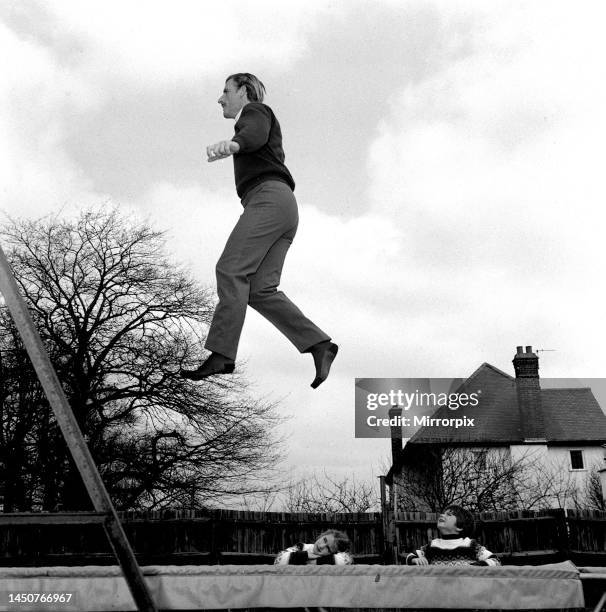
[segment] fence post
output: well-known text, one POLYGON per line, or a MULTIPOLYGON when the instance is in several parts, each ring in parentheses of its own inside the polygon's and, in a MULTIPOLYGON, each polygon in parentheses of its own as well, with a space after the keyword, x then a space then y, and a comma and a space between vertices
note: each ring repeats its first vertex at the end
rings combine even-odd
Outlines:
POLYGON ((570 560, 571 556, 571 551, 569 532, 569 525, 566 510, 564 509, 556 509, 554 512, 556 519, 557 546, 559 554, 565 559, 570 560))
POLYGON ((393 549, 390 537, 390 509, 387 501, 386 488, 386 480, 385 476, 379 476, 380 486, 381 514, 381 548, 380 553, 385 563, 386 562, 393 562, 393 549))

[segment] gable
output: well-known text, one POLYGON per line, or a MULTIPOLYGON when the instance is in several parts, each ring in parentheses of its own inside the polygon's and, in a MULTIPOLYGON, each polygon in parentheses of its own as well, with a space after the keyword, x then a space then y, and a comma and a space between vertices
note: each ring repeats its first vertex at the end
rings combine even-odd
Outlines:
POLYGON ((408 443, 461 443, 465 444, 500 443, 505 444, 520 440, 521 436, 515 384, 515 379, 489 364, 485 363, 456 389, 456 393, 478 393, 478 406, 462 406, 453 411, 446 406, 438 408, 431 417, 437 419, 465 419, 473 421, 474 426, 464 427, 434 425, 420 428, 408 443))

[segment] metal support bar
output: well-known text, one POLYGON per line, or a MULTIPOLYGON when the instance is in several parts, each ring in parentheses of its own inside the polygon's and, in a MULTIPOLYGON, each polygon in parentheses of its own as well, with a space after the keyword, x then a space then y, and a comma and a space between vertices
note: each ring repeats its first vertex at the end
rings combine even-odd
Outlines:
POLYGON ((606 604, 606 591, 602 596, 598 603, 595 607, 593 612, 603 612, 605 604, 606 604))
POLYGON ((54 369, 21 295, 4 252, 0 246, 0 288, 42 386, 96 511, 107 515, 105 529, 115 554, 121 566, 129 588, 137 606, 141 612, 156 612, 156 608, 121 524, 102 480, 54 369))

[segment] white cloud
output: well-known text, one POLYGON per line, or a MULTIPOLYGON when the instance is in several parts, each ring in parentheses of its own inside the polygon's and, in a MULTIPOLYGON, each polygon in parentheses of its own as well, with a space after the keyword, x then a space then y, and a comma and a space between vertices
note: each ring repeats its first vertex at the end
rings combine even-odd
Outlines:
POLYGON ((70 113, 79 112, 95 104, 90 90, 67 69, 58 65, 46 50, 27 40, 20 39, 0 23, 0 51, 3 57, 19 58, 19 62, 5 62, 3 73, 3 87, 0 91, 0 131, 2 142, 0 153, 0 176, 5 204, 15 214, 37 214, 62 204, 74 197, 82 198, 99 197, 89 193, 89 185, 84 175, 67 157, 63 149, 62 123, 70 113))
MULTIPOLYGON (((305 51, 305 32, 322 14, 324 9, 301 2, 290 3, 288 11, 280 10, 277 2, 244 3, 236 2, 209 3, 182 1, 171 4, 155 1, 142 3, 133 1, 86 2, 66 0, 59 3, 29 3, 0 7, 0 48, 4 57, 18 58, 18 61, 5 62, 0 100, 0 176, 7 209, 25 214, 37 214, 64 204, 86 204, 112 199, 112 179, 119 173, 92 139, 96 133, 83 117, 109 120, 100 110, 124 99, 124 95, 141 95, 139 104, 147 104, 144 91, 174 87, 193 92, 205 77, 240 69, 254 70, 256 66, 283 72, 305 51), (80 142, 73 129, 76 124, 84 129, 80 142), (106 180, 99 177, 99 168, 107 170, 106 180)), ((119 126, 108 122, 109 132, 123 138, 119 126)), ((123 172, 123 183, 130 184, 127 175, 123 172)))
MULTIPOLYGON (((584 362, 589 369, 605 362, 594 341, 598 311, 595 305, 602 302, 605 294, 595 279, 606 262, 603 249, 604 188, 599 169, 606 132, 602 109, 606 101, 606 84, 597 78, 606 50, 591 14, 549 5, 517 5, 476 13, 472 53, 445 65, 444 70, 429 80, 411 84, 394 94, 391 114, 382 121, 369 153, 371 211, 401 228, 409 257, 433 283, 439 301, 433 305, 430 293, 425 294, 426 321, 432 323, 435 353, 442 343, 466 345, 465 335, 474 334, 476 345, 509 336, 542 338, 580 355, 579 342, 586 343, 584 362), (464 296, 455 312, 445 294, 464 296), (563 46, 562 36, 574 32, 574 40, 563 46), (579 318, 578 309, 582 302, 585 313, 579 318)), ((453 19, 463 19, 462 12, 455 11, 453 19)))
POLYGON ((197 185, 186 187, 180 187, 166 183, 151 185, 149 191, 141 196, 132 206, 139 214, 147 217, 155 228, 168 232, 166 237, 169 248, 175 259, 188 265, 199 280, 207 284, 214 284, 214 266, 226 240, 241 211, 238 200, 233 196, 233 190, 227 186, 217 191, 213 191, 197 185))
POLYGON ((126 78, 148 87, 158 87, 185 79, 197 79, 202 75, 223 73, 227 70, 238 71, 241 66, 270 65, 284 69, 305 51, 303 32, 306 23, 317 18, 317 12, 302 2, 290 3, 287 11, 277 2, 256 2, 252 4, 237 2, 208 3, 191 0, 182 0, 170 4, 164 1, 111 0, 103 3, 74 0, 55 3, 49 8, 69 34, 83 42, 82 70, 100 80, 111 78, 126 78))

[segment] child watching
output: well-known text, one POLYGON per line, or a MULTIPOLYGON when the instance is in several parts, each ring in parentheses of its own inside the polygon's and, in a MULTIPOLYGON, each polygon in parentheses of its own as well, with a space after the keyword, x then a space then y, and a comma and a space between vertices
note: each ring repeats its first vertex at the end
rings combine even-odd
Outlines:
POLYGON ((457 505, 448 505, 438 517, 437 526, 440 536, 406 557, 406 565, 449 565, 453 566, 472 565, 497 566, 501 563, 493 554, 475 540, 470 538, 473 528, 473 518, 470 512, 457 505))
POLYGON ((273 563, 277 565, 329 564, 333 565, 346 565, 354 563, 352 555, 348 552, 350 548, 350 540, 346 534, 337 530, 331 529, 322 533, 314 543, 310 544, 299 543, 280 552, 273 563))

